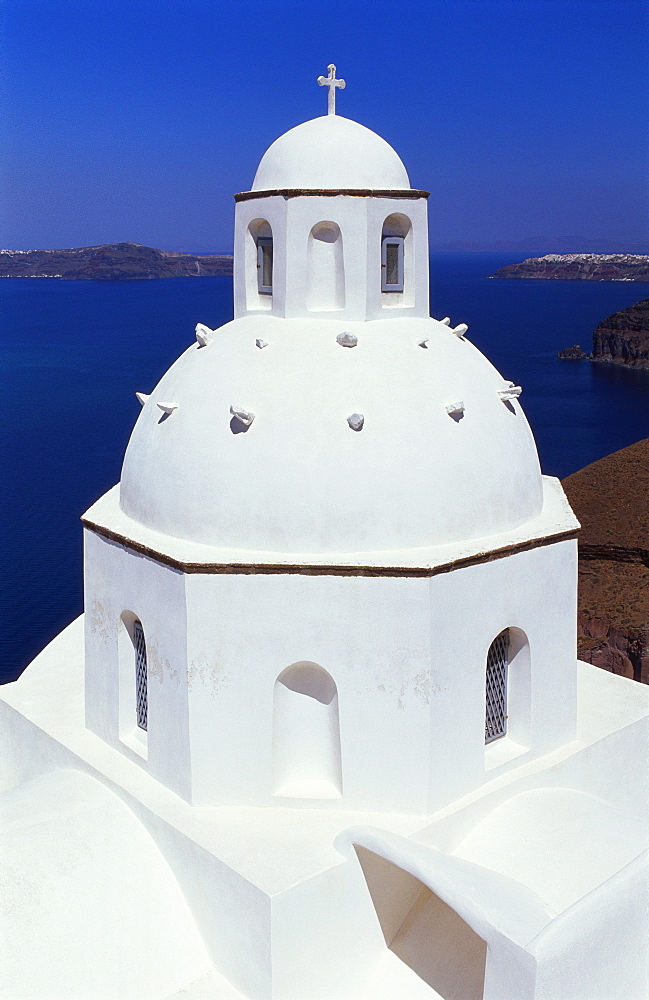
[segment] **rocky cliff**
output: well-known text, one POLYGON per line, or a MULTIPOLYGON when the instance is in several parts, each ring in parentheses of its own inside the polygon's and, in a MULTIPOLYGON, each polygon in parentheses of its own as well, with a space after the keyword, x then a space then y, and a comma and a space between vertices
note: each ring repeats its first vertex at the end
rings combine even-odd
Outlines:
POLYGON ((103 280, 148 279, 197 276, 215 276, 232 274, 232 255, 212 255, 202 256, 155 249, 135 243, 120 243, 73 249, 18 251, 0 250, 0 278, 16 278, 47 277, 71 280, 103 280))
POLYGON ((518 264, 509 265, 499 269, 489 277, 498 278, 521 279, 527 278, 561 280, 588 280, 611 281, 615 280, 634 281, 649 281, 649 255, 621 254, 549 254, 539 258, 529 258, 518 264))
POLYGON ((564 489, 582 526, 579 547, 578 654, 580 658, 615 673, 649 683, 649 439, 644 439, 580 470, 563 481, 564 489))
POLYGON ((649 299, 644 299, 629 308, 616 312, 599 323, 593 334, 593 344, 592 359, 622 364, 649 369, 649 299))
POLYGON ((624 366, 649 370, 649 299, 644 299, 632 306, 611 315, 599 323, 593 334, 593 349, 591 354, 586 354, 578 344, 562 350, 556 355, 563 360, 589 360, 620 364, 624 366))

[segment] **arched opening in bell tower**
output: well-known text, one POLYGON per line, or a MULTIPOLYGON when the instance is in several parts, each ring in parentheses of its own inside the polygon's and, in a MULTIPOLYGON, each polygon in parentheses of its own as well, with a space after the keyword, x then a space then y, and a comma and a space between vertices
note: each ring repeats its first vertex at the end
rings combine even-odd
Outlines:
POLYGON ((274 252, 272 228, 265 219, 258 218, 249 223, 246 236, 245 253, 246 295, 247 308, 251 310, 268 310, 272 309, 273 286, 274 252))
POLYGON ((414 264, 411 220, 403 213, 393 213, 384 220, 381 236, 381 300, 384 307, 401 307, 414 305, 414 264))
POLYGON ((342 775, 337 686, 330 674, 316 663, 301 661, 286 668, 275 681, 273 701, 273 791, 276 796, 320 799, 339 797, 342 793, 342 775))

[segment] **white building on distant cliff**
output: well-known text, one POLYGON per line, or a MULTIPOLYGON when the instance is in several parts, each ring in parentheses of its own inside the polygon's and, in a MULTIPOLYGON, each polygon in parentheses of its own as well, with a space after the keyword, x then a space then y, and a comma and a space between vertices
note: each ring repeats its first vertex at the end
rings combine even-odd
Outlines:
POLYGON ((5 1000, 425 1000, 645 1000, 646 940, 647 727, 649 690, 575 661, 577 523, 557 480, 543 477, 516 386, 504 379, 466 337, 466 328, 429 318, 427 193, 412 188, 402 161, 382 137, 332 112, 288 131, 265 152, 250 191, 235 196, 235 320, 214 332, 205 329, 147 397, 127 449, 121 482, 84 515, 86 614, 51 643, 1 699, 3 805, 0 994, 5 1000))

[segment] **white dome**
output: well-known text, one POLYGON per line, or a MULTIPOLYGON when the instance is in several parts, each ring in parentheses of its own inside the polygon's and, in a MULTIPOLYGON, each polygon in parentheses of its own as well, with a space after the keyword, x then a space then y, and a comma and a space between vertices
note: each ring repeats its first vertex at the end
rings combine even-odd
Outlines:
POLYGON ((497 393, 507 385, 486 358, 471 344, 431 318, 357 322, 253 316, 237 319, 216 331, 207 347, 192 345, 168 371, 145 404, 128 445, 122 473, 120 504, 125 513, 154 530, 189 540, 229 548, 284 552, 356 552, 420 547, 485 536, 517 527, 541 512, 542 484, 535 444, 518 401, 504 403, 497 393), (230 406, 255 414, 247 430, 231 415, 230 406), (358 336, 357 346, 343 347, 335 338, 344 331, 358 336), (365 418, 361 430, 353 430, 347 420, 356 412, 365 418), (452 416, 446 409, 461 400, 465 414, 452 416), (158 402, 178 404, 168 416, 160 412, 158 402), (260 350, 257 338, 268 343, 260 350))
POLYGON ((349 189, 410 190, 410 184, 407 172, 399 156, 385 140, 375 133, 358 123, 337 115, 326 115, 301 124, 282 135, 267 150, 258 167, 252 187, 253 191, 285 189, 349 189))

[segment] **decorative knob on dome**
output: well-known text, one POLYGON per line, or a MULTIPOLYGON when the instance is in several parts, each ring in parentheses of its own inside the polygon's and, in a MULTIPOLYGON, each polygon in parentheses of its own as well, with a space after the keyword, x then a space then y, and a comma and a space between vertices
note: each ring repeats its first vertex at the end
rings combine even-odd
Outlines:
POLYGON ((247 411, 243 408, 234 405, 230 405, 230 413, 242 424, 246 427, 249 427, 255 419, 255 415, 253 412, 247 411))
POLYGON ((364 415, 356 412, 347 417, 348 424, 352 430, 356 431, 360 431, 364 424, 364 415))
POLYGON ((522 394, 522 387, 518 386, 513 383, 509 383, 508 387, 498 392, 498 395, 501 400, 506 401, 517 398, 522 394))

